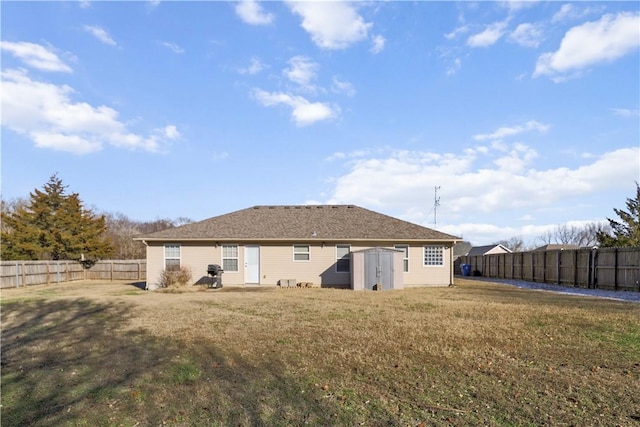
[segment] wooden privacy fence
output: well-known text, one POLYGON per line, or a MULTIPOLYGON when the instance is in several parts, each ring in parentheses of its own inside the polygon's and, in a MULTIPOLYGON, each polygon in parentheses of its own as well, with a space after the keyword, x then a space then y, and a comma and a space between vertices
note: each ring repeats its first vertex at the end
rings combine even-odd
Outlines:
POLYGON ((566 250, 538 251, 470 256, 463 256, 456 260, 456 272, 460 272, 462 264, 471 264, 471 274, 491 278, 515 279, 526 281, 541 282, 582 288, 614 290, 640 291, 640 246, 631 248, 609 248, 566 250))
POLYGON ((20 287, 25 286, 83 280, 121 280, 142 281, 146 279, 146 260, 103 260, 86 269, 80 262, 74 261, 0 261, 0 288, 20 287))

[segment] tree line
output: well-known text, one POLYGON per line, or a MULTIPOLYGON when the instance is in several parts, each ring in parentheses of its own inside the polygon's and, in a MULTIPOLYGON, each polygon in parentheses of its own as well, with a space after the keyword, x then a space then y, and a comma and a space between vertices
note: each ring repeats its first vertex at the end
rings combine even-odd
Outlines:
MULTIPOLYGON (((11 201, 1 201, 0 250, 0 260, 76 260, 89 264, 101 259, 138 259, 147 257, 143 242, 132 240, 138 236, 194 222, 188 218, 168 219, 157 219, 153 221, 135 221, 120 213, 100 213, 85 207, 78 193, 67 193, 67 187, 55 173, 44 186, 31 192, 28 199, 19 199, 11 201)), ((588 224, 582 227, 562 225, 540 237, 543 244, 557 243, 564 244, 574 244, 581 247, 631 247, 640 246, 640 186, 636 181, 636 196, 627 199, 626 210, 613 208, 618 219, 607 218, 608 224, 588 224)), ((520 236, 507 240, 496 242, 514 251, 528 250, 520 236)))
POLYGON ((138 221, 131 219, 122 213, 99 212, 85 207, 78 193, 67 193, 67 187, 55 173, 44 186, 31 192, 28 199, 1 200, 0 259, 5 260, 77 260, 90 265, 100 259, 141 259, 146 257, 146 248, 142 242, 132 240, 135 237, 194 222, 188 218, 166 219, 158 219, 151 221, 138 221))

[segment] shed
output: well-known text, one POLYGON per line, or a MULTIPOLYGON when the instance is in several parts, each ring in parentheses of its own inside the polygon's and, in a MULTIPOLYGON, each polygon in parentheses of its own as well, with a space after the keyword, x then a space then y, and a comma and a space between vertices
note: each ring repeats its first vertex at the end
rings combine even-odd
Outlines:
POLYGON ((351 285, 353 290, 383 290, 400 289, 404 288, 404 256, 405 252, 401 250, 377 247, 351 252, 351 285))

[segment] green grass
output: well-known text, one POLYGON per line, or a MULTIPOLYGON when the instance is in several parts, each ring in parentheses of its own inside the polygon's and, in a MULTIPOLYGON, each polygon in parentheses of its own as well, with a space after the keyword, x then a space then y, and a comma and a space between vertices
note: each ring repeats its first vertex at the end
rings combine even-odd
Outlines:
POLYGON ((385 292, 358 292, 318 289, 258 292, 146 293, 136 298, 127 298, 127 288, 95 288, 93 295, 80 298, 61 292, 43 300, 17 294, 2 303, 2 425, 59 426, 159 426, 297 425, 438 426, 533 426, 544 425, 637 426, 640 419, 640 306, 636 304, 533 292, 485 283, 463 282, 453 288, 422 288, 385 292))

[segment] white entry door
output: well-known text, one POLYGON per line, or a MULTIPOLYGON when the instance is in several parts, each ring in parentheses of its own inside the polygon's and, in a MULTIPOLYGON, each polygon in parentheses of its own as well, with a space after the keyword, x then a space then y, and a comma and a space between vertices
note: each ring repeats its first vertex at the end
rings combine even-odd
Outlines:
POLYGON ((260 284, 260 255, 259 246, 245 246, 245 265, 244 271, 245 283, 254 284, 260 284))

